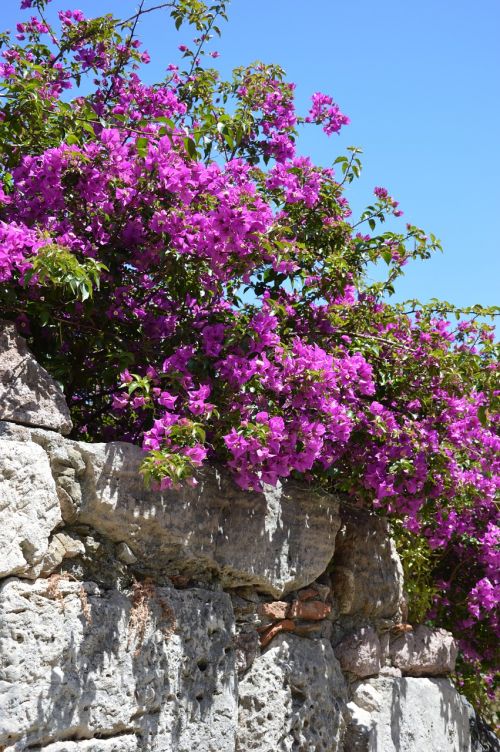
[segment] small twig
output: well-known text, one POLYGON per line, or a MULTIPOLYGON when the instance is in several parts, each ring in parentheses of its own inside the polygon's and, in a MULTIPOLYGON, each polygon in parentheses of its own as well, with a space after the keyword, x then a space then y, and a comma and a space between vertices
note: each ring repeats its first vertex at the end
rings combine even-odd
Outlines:
POLYGON ((407 345, 401 344, 376 335, 366 334, 354 333, 348 330, 340 329, 334 329, 335 333, 341 334, 345 334, 347 336, 360 339, 365 339, 378 341, 394 348, 401 349, 405 350, 409 352, 413 352, 413 349, 407 345))
POLYGON ((144 15, 148 13, 168 7, 175 7, 177 3, 175 2, 165 2, 155 6, 145 9, 142 8, 144 1, 143 1, 138 12, 127 19, 123 21, 119 21, 114 25, 118 28, 121 28, 129 23, 133 21, 137 22, 140 16, 144 15))
POLYGON ((220 13, 221 5, 217 6, 217 10, 211 19, 208 25, 206 31, 202 35, 198 46, 193 56, 192 64, 190 70, 188 74, 188 79, 192 74, 196 64, 197 59, 202 49, 205 42, 209 40, 209 35, 212 28, 214 24, 220 13))
POLYGON ((357 152, 353 151, 343 178, 341 182, 339 183, 338 184, 339 188, 342 187, 346 180, 349 174, 349 171, 353 163, 355 156, 357 152))

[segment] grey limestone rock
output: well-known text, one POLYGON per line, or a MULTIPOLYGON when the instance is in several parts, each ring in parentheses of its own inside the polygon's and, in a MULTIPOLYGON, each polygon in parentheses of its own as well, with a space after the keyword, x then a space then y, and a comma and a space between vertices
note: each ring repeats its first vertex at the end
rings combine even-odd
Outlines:
POLYGON ((431 629, 423 625, 419 625, 412 631, 398 637, 391 637, 390 646, 390 657, 392 665, 400 669, 404 675, 413 676, 444 676, 453 672, 458 652, 458 648, 452 635, 444 629, 431 629))
POLYGON ((0 578, 13 574, 31 578, 37 577, 43 566, 43 560, 48 551, 51 532, 61 521, 60 507, 47 456, 43 449, 36 444, 17 441, 3 440, 0 444, 0 578))
POLYGON ((338 502, 335 496, 314 493, 305 486, 289 484, 257 493, 244 492, 236 487, 230 477, 214 468, 206 468, 198 477, 199 485, 161 492, 147 490, 139 470, 144 455, 139 448, 125 443, 116 442, 108 444, 77 444, 87 467, 80 483, 77 519, 118 543, 125 543, 142 563, 163 566, 168 575, 169 566, 196 577, 200 573, 214 573, 225 587, 252 585, 274 596, 303 587, 316 579, 326 568, 334 552, 336 534, 339 527, 338 502))
POLYGON ((46 370, 39 365, 29 350, 24 339, 18 335, 13 323, 2 321, 0 325, 0 419, 31 426, 38 426, 67 434, 72 427, 69 411, 64 398, 63 392, 46 370))
POLYGON ((127 544, 122 542, 116 545, 116 554, 117 558, 121 561, 126 564, 133 564, 137 562, 137 557, 133 553, 130 548, 127 544))
POLYGON ((59 498, 63 520, 69 524, 76 522, 78 518, 78 511, 81 504, 81 483, 86 470, 86 465, 79 447, 79 443, 64 438, 58 434, 50 431, 35 428, 30 430, 30 440, 42 446, 48 455, 59 498))
POLYGON ((62 519, 67 523, 72 523, 77 520, 79 507, 81 503, 81 488, 80 484, 86 469, 86 464, 83 458, 77 442, 68 439, 53 431, 38 428, 23 426, 7 421, 0 421, 0 440, 11 440, 38 444, 47 454, 52 474, 55 481, 61 509, 62 519))
POLYGON ((348 706, 349 722, 344 743, 344 752, 471 752, 469 727, 467 711, 460 696, 448 679, 408 678, 393 678, 385 677, 370 679, 358 685, 348 706))
POLYGON ((320 752, 341 752, 344 723, 342 711, 346 695, 346 684, 328 640, 308 640, 292 635, 281 635, 274 639, 269 648, 257 658, 239 685, 239 714, 236 750, 240 752, 307 752, 314 750, 320 752))
POLYGON ((233 618, 229 595, 197 589, 182 592, 149 584, 137 585, 130 597, 115 590, 103 591, 91 583, 83 584, 54 577, 32 583, 11 578, 3 582, 0 593, 0 748, 14 752, 55 744, 54 751, 73 750, 77 752, 127 752, 131 749, 152 752, 234 752, 236 721, 236 686, 233 639, 233 618), (114 742, 100 741, 114 736, 114 742))
POLYGON ((342 670, 353 674, 359 677, 373 676, 379 673, 381 666, 381 647, 379 638, 376 632, 373 628, 369 627, 362 627, 348 634, 334 649, 335 656, 339 660, 342 670))
POLYGON ((64 559, 72 558, 85 553, 85 549, 83 543, 72 536, 65 533, 56 533, 51 540, 47 552, 44 557, 40 574, 45 576, 51 573, 60 566, 64 559))
POLYGON ((335 595, 339 601, 341 613, 376 618, 400 619, 403 594, 403 570, 394 543, 390 537, 386 521, 366 511, 342 507, 342 527, 337 537, 332 572, 332 584, 335 595))
POLYGON ((31 441, 31 430, 29 427, 23 426, 7 421, 0 420, 0 440, 21 441, 31 441))

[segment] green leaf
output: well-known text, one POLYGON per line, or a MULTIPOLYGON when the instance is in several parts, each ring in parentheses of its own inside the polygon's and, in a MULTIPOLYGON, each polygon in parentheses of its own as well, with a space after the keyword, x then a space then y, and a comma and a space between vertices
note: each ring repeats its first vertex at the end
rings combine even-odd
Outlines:
POLYGON ((478 408, 478 417, 480 422, 483 427, 487 427, 488 423, 488 417, 487 410, 486 406, 482 405, 478 408))
POLYGON ((139 137, 136 141, 136 147, 137 153, 140 157, 144 158, 146 156, 148 147, 148 139, 144 137, 139 137))
POLYGON ((199 156, 197 150, 194 140, 189 137, 185 137, 183 141, 186 150, 189 155, 193 160, 197 160, 199 156))

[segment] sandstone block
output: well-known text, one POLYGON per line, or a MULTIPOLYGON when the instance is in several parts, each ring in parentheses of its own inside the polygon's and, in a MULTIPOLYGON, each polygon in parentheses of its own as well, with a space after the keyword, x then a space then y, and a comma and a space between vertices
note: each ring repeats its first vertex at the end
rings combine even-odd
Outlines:
POLYGON ((296 601, 291 605, 289 613, 289 618, 313 621, 321 620, 325 618, 330 614, 332 609, 330 605, 323 602, 308 600, 306 601, 296 601))
POLYGON ((259 616, 273 620, 286 619, 290 605, 288 602, 280 601, 274 601, 269 603, 263 603, 258 607, 257 612, 259 616))

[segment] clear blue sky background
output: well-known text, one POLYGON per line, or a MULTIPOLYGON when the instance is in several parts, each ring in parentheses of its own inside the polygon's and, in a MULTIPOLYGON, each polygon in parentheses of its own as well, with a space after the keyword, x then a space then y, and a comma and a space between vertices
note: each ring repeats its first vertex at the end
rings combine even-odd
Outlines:
MULTIPOLYGON (((212 46, 222 54, 217 63, 223 73, 257 59, 281 64, 297 87, 298 108, 305 114, 312 91, 329 92, 352 121, 338 137, 325 138, 319 129, 312 129, 301 138, 301 151, 320 163, 329 164, 350 144, 364 148, 362 178, 350 191, 351 204, 358 211, 371 200, 374 185, 384 185, 400 203, 406 220, 430 230, 443 241, 444 254, 411 266, 399 287, 397 299, 439 297, 459 305, 500 304, 500 253, 498 235, 500 212, 500 3, 496 0, 421 0, 417 2, 358 0, 233 0, 229 8, 229 23, 223 26, 223 37, 212 46)), ((143 70, 149 80, 160 80, 168 63, 178 61, 177 45, 191 40, 185 29, 175 33, 166 14, 145 16, 140 29, 153 63, 143 70)), ((54 0, 51 9, 78 7, 90 16, 110 12, 122 17, 133 12, 137 3, 130 0, 54 0)), ((18 0, 1 0, 0 27, 11 29, 20 16, 18 0)))

